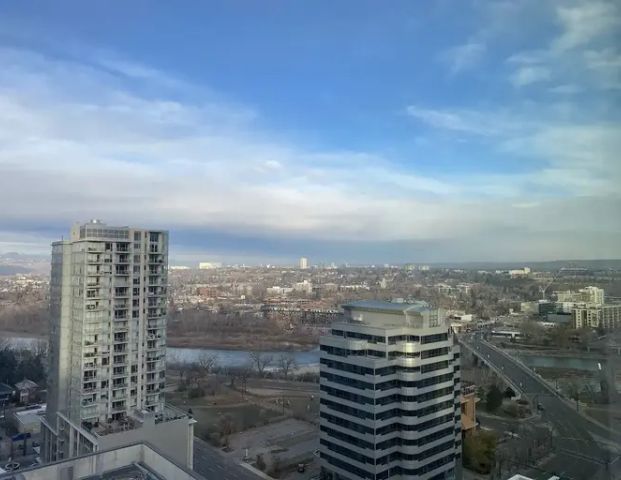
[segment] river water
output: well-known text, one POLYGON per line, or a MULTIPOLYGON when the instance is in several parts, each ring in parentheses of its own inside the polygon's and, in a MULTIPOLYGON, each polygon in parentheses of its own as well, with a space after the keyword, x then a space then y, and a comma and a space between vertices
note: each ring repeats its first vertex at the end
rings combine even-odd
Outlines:
MULTIPOLYGON (((189 363, 196 362, 202 354, 217 355, 219 366, 242 366, 249 363, 249 358, 250 352, 242 350, 216 349, 192 348, 185 348, 167 347, 167 361, 170 363, 189 363)), ((280 354, 290 354, 294 356, 297 366, 300 367, 317 366, 319 363, 319 350, 317 346, 315 349, 308 351, 294 352, 286 350, 278 351, 279 350, 261 352, 268 355, 272 355, 275 362, 280 354)), ((47 343, 43 340, 29 337, 12 336, 5 338, 11 346, 19 348, 34 348, 42 342, 47 343)))
MULTIPOLYGON (((249 362, 249 351, 224 349, 184 348, 168 347, 167 352, 167 362, 174 362, 191 363, 197 361, 200 356, 205 354, 218 356, 218 364, 222 366, 241 366, 249 362)), ((519 355, 520 360, 531 368, 549 368, 572 369, 588 372, 596 372, 600 369, 598 362, 605 369, 606 361, 591 358, 569 357, 558 357, 538 355, 519 355)), ((309 351, 293 352, 286 350, 277 350, 263 352, 276 358, 282 354, 292 354, 299 367, 319 365, 319 350, 317 346, 315 349, 309 351)), ((9 344, 18 347, 33 348, 43 340, 27 337, 13 336, 7 338, 9 344)))

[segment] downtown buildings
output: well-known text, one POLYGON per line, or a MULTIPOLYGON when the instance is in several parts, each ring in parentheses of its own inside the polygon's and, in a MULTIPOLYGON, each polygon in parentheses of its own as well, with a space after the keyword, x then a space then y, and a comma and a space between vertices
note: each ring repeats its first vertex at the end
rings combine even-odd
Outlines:
POLYGON ((459 349, 441 310, 433 310, 425 303, 395 303, 364 301, 344 305, 345 321, 334 323, 330 334, 322 337, 320 344, 320 455, 323 474, 329 479, 444 479, 458 478, 461 464, 460 371, 459 349))
POLYGON ((50 363, 47 414, 43 424, 42 459, 47 462, 65 459, 147 440, 182 465, 192 468, 193 436, 193 420, 179 411, 164 404, 163 390, 165 383, 168 239, 167 232, 108 226, 98 221, 72 227, 70 239, 53 243, 50 294, 51 326, 49 348, 50 363))

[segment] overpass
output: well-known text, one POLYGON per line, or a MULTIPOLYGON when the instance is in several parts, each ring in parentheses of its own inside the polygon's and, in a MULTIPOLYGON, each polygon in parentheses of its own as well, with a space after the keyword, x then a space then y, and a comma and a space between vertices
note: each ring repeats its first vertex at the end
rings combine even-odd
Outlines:
POLYGON ((621 435, 590 421, 578 413, 569 402, 564 399, 550 386, 530 369, 498 348, 476 336, 469 336, 460 338, 461 345, 474 354, 517 392, 527 396, 543 407, 542 419, 551 423, 556 433, 554 440, 556 455, 544 465, 545 470, 569 479, 585 479, 610 478, 609 471, 612 460, 609 453, 597 443, 595 439, 619 443, 621 439, 621 435))

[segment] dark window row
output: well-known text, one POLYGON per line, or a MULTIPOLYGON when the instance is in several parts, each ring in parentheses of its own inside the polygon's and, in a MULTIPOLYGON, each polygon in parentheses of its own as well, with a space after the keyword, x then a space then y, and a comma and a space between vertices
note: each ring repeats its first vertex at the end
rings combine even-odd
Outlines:
MULTIPOLYGON (((390 448, 394 446, 413 446, 424 445, 449 435, 455 436, 455 428, 451 426, 434 433, 414 439, 404 439, 400 437, 396 437, 376 444, 375 448, 380 450, 390 448)), ((374 434, 374 429, 324 412, 320 412, 320 417, 329 423, 361 434, 374 434)), ((373 448, 371 445, 366 448, 373 448)), ((336 434, 335 438, 339 438, 336 434)))
MULTIPOLYGON (((392 394, 376 399, 376 405, 385 405, 396 402, 424 402, 432 399, 451 394, 453 391, 453 387, 446 387, 441 389, 435 390, 418 395, 410 395, 392 394)), ((416 415, 416 412, 412 413, 416 415)))
POLYGON ((370 356, 380 358, 386 358, 386 353, 382 351, 378 351, 370 349, 362 350, 355 350, 343 349, 338 347, 334 347, 325 345, 321 345, 320 350, 332 355, 345 357, 350 356, 370 356))
POLYGON ((398 336, 394 336, 388 337, 388 343, 390 344, 394 344, 398 342, 417 342, 421 341, 419 336, 411 335, 400 335, 398 336))
POLYGON ((363 440, 358 437, 353 436, 333 429, 322 425, 320 428, 321 431, 328 433, 331 437, 335 438, 352 445, 356 446, 360 448, 364 448, 373 450, 375 447, 373 443, 363 440))
POLYGON ((350 338, 364 340, 368 341, 372 343, 386 343, 386 336, 379 336, 367 334, 356 332, 347 331, 332 329, 332 335, 346 338, 350 338))
POLYGON ((374 375, 374 369, 346 363, 323 358, 321 358, 320 363, 327 366, 327 367, 336 369, 350 373, 361 375, 374 375))
POLYGON ((435 343, 438 342, 447 341, 448 339, 448 334, 446 333, 440 333, 442 334, 437 334, 422 336, 421 339, 421 344, 435 343))
POLYGON ((395 446, 417 446, 427 444, 444 437, 448 435, 454 436, 454 427, 449 427, 429 435, 415 439, 404 439, 400 437, 396 437, 376 444, 376 449, 386 449, 395 446))
POLYGON ((449 363, 446 359, 445 361, 442 361, 430 364, 422 365, 421 368, 421 373, 425 373, 434 371, 446 368, 448 368, 449 363))
POLYGON ((448 422, 454 422, 455 414, 448 414, 443 416, 436 418, 414 425, 401 424, 398 422, 392 423, 383 427, 376 429, 376 435, 380 435, 397 431, 423 431, 448 422))
POLYGON ((374 434, 374 429, 345 419, 341 417, 334 416, 324 412, 320 412, 320 417, 335 425, 363 434, 374 434))
MULTIPOLYGON (((319 389, 335 397, 340 398, 363 405, 385 405, 396 402, 423 402, 453 393, 453 387, 447 387, 435 390, 418 395, 412 395, 392 394, 375 399, 374 398, 345 391, 325 385, 321 385, 319 389)), ((413 411, 408 409, 404 415, 417 415, 417 411, 413 411)), ((392 409, 396 411, 401 409, 392 409)))
POLYGON ((416 454, 407 454, 400 451, 396 451, 377 459, 375 464, 379 465, 386 464, 393 461, 421 461, 438 454, 438 453, 455 448, 455 440, 453 439, 449 441, 433 447, 416 454))
POLYGON ((447 355, 449 352, 449 347, 441 347, 443 348, 439 348, 423 351, 421 353, 421 358, 423 359, 430 358, 438 356, 447 355))
MULTIPOLYGON (((401 451, 396 451, 376 459, 362 454, 344 446, 337 444, 325 439, 321 439, 320 444, 329 450, 340 454, 363 464, 380 465, 384 465, 393 461, 421 461, 444 451, 455 448, 455 440, 449 441, 416 454, 407 454, 401 451)), ((428 467, 436 462, 435 461, 418 469, 409 469, 418 472, 415 474, 420 474, 421 468, 428 467)), ((438 467, 432 467, 428 472, 438 467)))
POLYGON ((394 351, 390 351, 388 355, 389 359, 402 358, 419 358, 421 353, 417 352, 410 352, 394 351))
POLYGON ((373 474, 365 470, 355 466, 349 463, 336 458, 329 455, 324 452, 320 453, 321 458, 325 459, 328 463, 353 474, 357 476, 356 477, 364 479, 372 479, 376 478, 373 474))
POLYGON ((327 406, 336 411, 352 416, 365 419, 363 418, 373 419, 374 417, 372 413, 363 410, 348 406, 344 405, 340 403, 325 399, 320 399, 320 403, 327 406))
MULTIPOLYGON (((376 415, 376 420, 384 420, 390 418, 397 417, 401 417, 414 416, 419 417, 424 416, 439 410, 447 408, 453 404, 452 400, 436 404, 418 410, 394 408, 376 415)), ((438 396, 442 396, 444 394, 438 394, 438 396)))
POLYGON ((422 388, 440 383, 446 382, 452 380, 453 374, 449 373, 417 381, 406 381, 397 379, 375 384, 327 372, 321 372, 319 376, 332 382, 364 390, 365 389, 378 391, 382 391, 397 388, 422 388))

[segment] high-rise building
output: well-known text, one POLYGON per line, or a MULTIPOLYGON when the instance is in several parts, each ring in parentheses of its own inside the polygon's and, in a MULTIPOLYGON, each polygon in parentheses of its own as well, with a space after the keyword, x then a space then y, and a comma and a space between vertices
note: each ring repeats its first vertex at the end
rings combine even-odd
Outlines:
POLYGON ((303 270, 309 268, 309 262, 308 258, 304 257, 301 257, 299 260, 299 268, 303 270))
POLYGON ((459 350, 442 311, 430 308, 425 302, 401 303, 362 301, 344 305, 344 319, 332 325, 331 333, 322 337, 320 343, 320 457, 322 472, 327 479, 451 479, 459 476, 461 451, 460 391, 459 350))
POLYGON ((43 424, 43 440, 42 456, 44 461, 58 460, 147 439, 177 461, 192 467, 193 420, 164 403, 163 391, 165 384, 167 289, 168 233, 127 227, 112 227, 96 221, 72 227, 70 239, 53 243, 50 294, 51 325, 49 347, 49 376, 47 414, 43 424))
POLYGON ((596 305, 601 305, 605 303, 605 290, 594 286, 588 286, 577 291, 573 291, 569 290, 565 291, 559 291, 555 292, 557 298, 557 302, 562 303, 586 303, 596 305))

